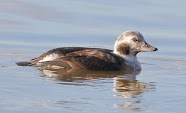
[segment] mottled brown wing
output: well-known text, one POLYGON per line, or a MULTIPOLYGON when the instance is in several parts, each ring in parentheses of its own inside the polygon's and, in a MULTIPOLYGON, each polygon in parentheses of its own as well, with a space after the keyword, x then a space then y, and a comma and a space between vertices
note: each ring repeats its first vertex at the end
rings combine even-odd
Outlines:
POLYGON ((109 51, 102 49, 95 49, 90 48, 86 49, 69 53, 64 57, 62 57, 56 60, 61 60, 67 62, 72 68, 76 69, 80 68, 94 70, 121 70, 121 65, 117 58, 109 51))
POLYGON ((65 55, 68 56, 82 56, 93 57, 93 56, 98 59, 101 59, 107 62, 111 62, 116 63, 116 60, 111 52, 108 52, 102 49, 93 49, 89 48, 91 49, 86 49, 78 51, 72 52, 65 55))
POLYGON ((93 70, 121 70, 121 65, 117 63, 106 61, 105 60, 98 57, 92 56, 66 56, 68 57, 63 57, 57 60, 61 60, 68 63, 73 69, 77 69, 79 68, 93 70))

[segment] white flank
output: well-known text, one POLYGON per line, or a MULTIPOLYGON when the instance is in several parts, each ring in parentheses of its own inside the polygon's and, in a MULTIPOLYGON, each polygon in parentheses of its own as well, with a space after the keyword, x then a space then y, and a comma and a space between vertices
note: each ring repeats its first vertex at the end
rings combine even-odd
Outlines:
POLYGON ((48 55, 38 62, 40 62, 51 61, 60 57, 59 56, 58 54, 51 54, 49 55, 48 55))

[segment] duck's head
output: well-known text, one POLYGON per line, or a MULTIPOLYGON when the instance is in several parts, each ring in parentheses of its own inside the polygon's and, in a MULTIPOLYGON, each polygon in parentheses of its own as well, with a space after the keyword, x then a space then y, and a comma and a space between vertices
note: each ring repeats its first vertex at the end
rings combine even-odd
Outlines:
POLYGON ((157 51, 158 49, 148 44, 144 39, 144 38, 140 32, 136 31, 125 31, 127 32, 123 32, 118 38, 115 43, 114 52, 114 53, 122 56, 126 56, 128 55, 132 56, 136 56, 137 53, 142 52, 148 52, 157 51))

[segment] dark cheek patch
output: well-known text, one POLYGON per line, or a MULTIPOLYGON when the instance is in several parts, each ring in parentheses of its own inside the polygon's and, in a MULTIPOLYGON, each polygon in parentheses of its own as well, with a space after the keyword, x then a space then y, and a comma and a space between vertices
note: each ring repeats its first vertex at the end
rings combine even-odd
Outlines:
POLYGON ((125 44, 121 44, 117 49, 118 52, 122 55, 128 55, 130 52, 130 48, 128 44, 124 43, 125 44))

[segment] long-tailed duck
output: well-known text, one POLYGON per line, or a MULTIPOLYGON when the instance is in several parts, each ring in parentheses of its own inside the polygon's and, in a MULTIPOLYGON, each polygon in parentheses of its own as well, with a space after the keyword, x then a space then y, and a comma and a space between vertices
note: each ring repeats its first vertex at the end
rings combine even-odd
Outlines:
POLYGON ((54 62, 62 64, 64 68, 67 67, 67 68, 78 69, 99 70, 141 70, 141 66, 136 56, 138 52, 148 52, 157 51, 158 49, 146 43, 141 33, 136 31, 126 31, 121 34, 116 41, 114 47, 114 51, 107 49, 96 48, 76 47, 63 47, 54 49, 49 51, 45 53, 39 57, 29 62, 18 62, 17 65, 24 66, 30 66, 48 62, 54 62))

